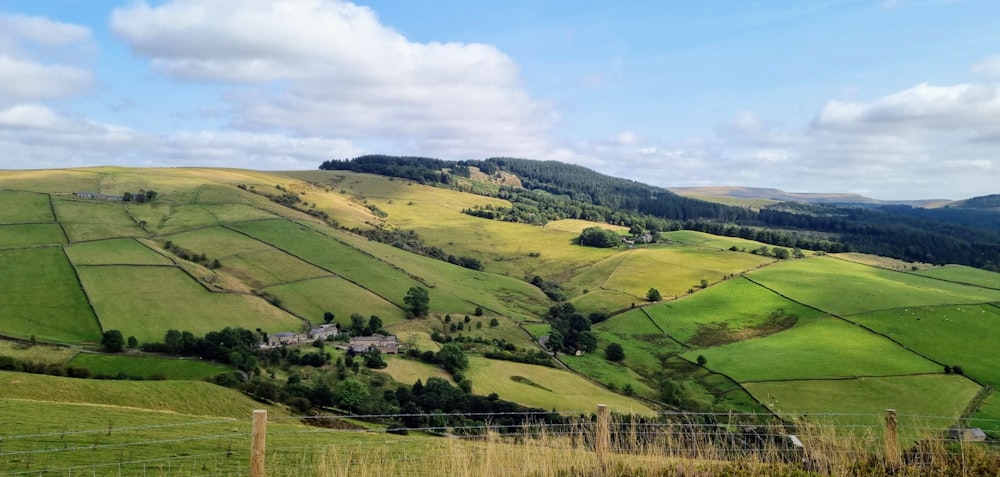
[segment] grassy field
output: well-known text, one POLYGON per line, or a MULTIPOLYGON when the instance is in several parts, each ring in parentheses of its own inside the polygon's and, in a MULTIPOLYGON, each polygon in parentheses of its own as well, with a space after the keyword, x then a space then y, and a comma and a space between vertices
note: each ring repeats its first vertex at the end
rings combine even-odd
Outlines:
POLYGON ((579 235, 584 229, 596 226, 621 233, 628 233, 630 227, 619 226, 603 223, 599 223, 591 221, 575 219, 565 219, 548 222, 544 227, 545 229, 563 231, 573 233, 579 235))
MULTIPOLYGON (((610 362, 605 359, 603 350, 599 350, 579 356, 564 355, 559 358, 573 370, 607 386, 620 390, 624 389, 627 385, 631 385, 636 394, 649 398, 658 398, 658 392, 654 387, 647 383, 647 379, 640 375, 633 369, 627 366, 610 362)), ((626 359, 630 353, 626 352, 626 359)))
POLYGON ((59 225, 54 223, 40 224, 0 225, 0 249, 5 248, 18 248, 42 245, 64 244, 67 242, 65 234, 59 225))
POLYGON ((682 300, 665 302, 630 312, 609 321, 611 327, 620 318, 647 313, 668 334, 681 341, 697 347, 713 346, 777 332, 798 322, 803 322, 822 316, 821 312, 788 300, 769 290, 742 278, 733 278, 682 300))
POLYGON ((430 377, 436 377, 441 378, 453 383, 450 375, 440 367, 418 361, 397 356, 386 356, 386 361, 388 367, 380 371, 389 375, 396 381, 403 384, 412 385, 418 380, 426 381, 430 377))
MULTIPOLYGON (((625 351, 625 363, 629 368, 647 376, 656 372, 661 366, 661 357, 668 353, 680 353, 686 350, 667 336, 639 309, 613 317, 594 326, 593 330, 598 337, 602 349, 595 353, 603 359, 603 349, 610 343, 619 343, 625 351)), ((580 360, 574 359, 567 362, 578 363, 586 363, 589 359, 580 360)))
POLYGON ((878 310, 926 305, 981 303, 1000 300, 1000 291, 941 281, 910 274, 876 268, 829 257, 816 257, 807 259, 782 262, 750 273, 753 279, 795 300, 809 304, 828 312, 840 314, 851 314, 878 310))
MULTIPOLYGON (((50 223, 55 221, 50 204, 50 197, 46 194, 22 191, 14 191, 0 190, 0 204, 4 204, 4 207, 0 207, 0 224, 50 223)), ((4 184, 2 172, 0 174, 0 187, 4 184)))
POLYGON ((246 295, 209 292, 179 269, 167 267, 107 266, 103 267, 80 267, 80 276, 105 329, 119 329, 126 336, 135 335, 140 342, 161 341, 166 331, 173 329, 189 331, 199 335, 229 326, 237 326, 252 330, 258 327, 271 332, 298 330, 302 325, 301 321, 269 304, 260 298, 246 295), (131 297, 156 297, 156 300, 122 300, 123 288, 131 297))
POLYGON ((24 339, 34 335, 40 340, 73 343, 100 340, 101 331, 73 270, 62 250, 56 247, 15 250, 0 250, 0 333, 24 339))
POLYGON ((947 265, 947 266, 931 268, 917 271, 916 273, 920 275, 961 283, 965 283, 989 288, 1000 289, 1000 273, 997 273, 965 266, 957 265, 947 265))
POLYGON ((359 313, 364 316, 379 315, 386 326, 405 320, 406 314, 404 310, 369 291, 339 277, 325 277, 266 288, 266 292, 280 299, 283 307, 309 319, 313 324, 322 323, 324 312, 329 311, 335 314, 335 321, 343 326, 349 326, 351 313, 359 313))
POLYGON ((863 424, 869 426, 878 426, 882 422, 885 409, 895 409, 899 415, 900 433, 906 436, 916 437, 916 427, 932 426, 937 429, 949 427, 978 391, 979 386, 965 378, 953 375, 862 378, 846 380, 826 380, 750 383, 743 385, 771 409, 782 416, 788 417, 808 414, 817 419, 828 413, 856 414, 837 417, 841 424, 863 424), (941 416, 947 419, 935 419, 929 418, 914 422, 914 416, 941 416))
POLYGON ((277 284, 331 275, 330 273, 279 250, 268 244, 223 227, 210 227, 165 237, 174 244, 196 253, 205 253, 210 260, 217 259, 222 263, 224 272, 242 281, 251 288, 260 289, 277 284))
POLYGON ((80 191, 96 191, 100 175, 92 170, 74 170, 64 169, 58 170, 41 169, 37 170, 8 170, 0 171, 0 187, 7 189, 16 189, 28 191, 59 193, 70 193, 80 191))
POLYGON ((147 378, 157 377, 176 380, 200 380, 233 371, 230 367, 194 359, 159 358, 161 357, 81 353, 69 360, 69 365, 87 368, 96 375, 115 376, 122 374, 147 378))
POLYGON ((862 253, 851 252, 847 253, 842 253, 830 254, 830 256, 857 263, 883 268, 902 271, 914 271, 931 267, 933 265, 922 263, 908 262, 903 260, 862 253))
POLYGON ((143 236, 147 234, 128 215, 122 203, 88 199, 56 198, 53 202, 59 221, 63 226, 71 242, 76 242, 114 238, 143 236))
POLYGON ((806 323, 776 334, 717 347, 697 350, 686 353, 684 357, 693 362, 699 354, 707 358, 707 367, 725 374, 740 382, 764 380, 789 380, 865 376, 878 376, 943 372, 940 366, 917 355, 880 336, 838 319, 828 318, 806 323))
POLYGON ((63 346, 53 346, 41 344, 32 345, 8 340, 0 340, 0 356, 10 356, 18 359, 49 364, 64 364, 76 355, 78 351, 69 347, 63 346))
POLYGON ((168 265, 172 264, 171 260, 141 244, 134 239, 128 238, 112 239, 75 244, 66 248, 66 253, 74 264, 78 266, 85 265, 168 265))
POLYGON ((995 387, 1000 387, 1000 349, 994 346, 978 346, 982 343, 1000 343, 1000 307, 992 305, 954 305, 891 310, 853 316, 852 320, 893 338, 907 347, 948 365, 960 365, 968 376, 995 387))
POLYGON ((663 233, 662 237, 667 240, 674 241, 684 244, 708 248, 713 248, 721 250, 729 250, 733 245, 748 251, 764 246, 773 247, 765 243, 734 237, 718 236, 696 231, 681 230, 663 233))

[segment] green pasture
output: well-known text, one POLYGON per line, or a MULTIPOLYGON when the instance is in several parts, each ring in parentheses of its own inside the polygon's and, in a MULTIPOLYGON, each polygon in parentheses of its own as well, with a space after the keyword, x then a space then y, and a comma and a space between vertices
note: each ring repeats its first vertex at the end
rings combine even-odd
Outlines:
POLYGON ((896 409, 898 416, 899 430, 902 437, 912 439, 920 435, 921 427, 943 430, 951 426, 979 390, 979 385, 959 375, 920 375, 919 376, 871 377, 842 380, 823 380, 745 383, 744 387, 775 413, 786 418, 808 414, 807 420, 822 425, 855 425, 880 426, 886 409, 896 409))
POLYGON ((536 339, 541 336, 551 333, 551 326, 546 323, 526 323, 521 326, 526 330, 536 339))
POLYGON ((221 227, 210 227, 165 237, 174 244, 195 253, 205 253, 210 260, 218 259, 223 266, 222 271, 242 281, 252 288, 258 289, 277 284, 330 275, 330 273, 279 250, 268 244, 234 231, 221 227))
POLYGON ((715 248, 721 250, 727 250, 734 246, 744 249, 748 252, 763 246, 774 247, 771 245, 762 243, 737 237, 719 236, 696 231, 684 230, 666 232, 661 234, 662 238, 688 245, 710 248, 715 248))
POLYGON ((609 274, 601 287, 632 294, 636 299, 644 300, 649 289, 656 288, 665 297, 684 295, 690 289, 698 289, 703 278, 710 283, 719 282, 732 275, 756 268, 773 261, 765 257, 736 252, 700 249, 694 247, 656 246, 652 248, 642 248, 629 251, 625 260, 609 274))
POLYGON ((927 305, 983 303, 1000 300, 1000 291, 938 280, 907 273, 892 271, 828 257, 815 257, 807 259, 786 261, 752 272, 749 277, 793 299, 835 314, 850 314, 887 309, 927 305))
POLYGON ((587 289, 588 292, 568 301, 579 311, 586 314, 594 312, 609 313, 615 313, 630 308, 632 304, 641 304, 644 300, 638 299, 634 296, 620 291, 600 289, 593 290, 587 289))
POLYGON ((0 171, 0 188, 52 193, 96 192, 98 187, 99 174, 86 169, 37 169, 35 170, 6 170, 0 171))
POLYGON ((538 349, 535 339, 524 330, 514 321, 506 317, 487 314, 478 317, 473 314, 451 314, 451 323, 445 323, 445 315, 437 314, 428 318, 408 320, 388 326, 387 330, 395 334, 399 332, 412 334, 416 333, 425 336, 429 339, 432 332, 436 330, 443 335, 455 337, 462 336, 474 339, 481 338, 489 342, 493 340, 502 340, 517 347, 533 351, 538 349), (462 324, 462 330, 450 331, 450 324, 462 324), (497 319, 498 324, 495 328, 489 326, 490 319, 497 319), (466 315, 470 320, 468 324, 464 322, 466 315))
MULTIPOLYGON (((50 223, 55 221, 50 204, 50 200, 47 194, 23 191, 16 191, 0 190, 0 224, 50 223)), ((0 172, 0 187, 4 186, 3 176, 0 172)))
POLYGON ((1000 388, 1000 347, 989 344, 1000 343, 1000 307, 992 305, 951 305, 949 306, 917 307, 874 312, 866 314, 852 316, 851 320, 877 331, 901 343, 906 347, 945 364, 961 366, 965 374, 979 381, 1000 388))
POLYGON ((0 250, 0 333, 21 338, 36 336, 38 340, 74 343, 100 340, 101 330, 74 272, 62 249, 57 247, 14 250, 0 250))
POLYGON ((745 279, 736 277, 680 300, 670 301, 634 310, 608 321, 609 325, 622 321, 633 315, 642 315, 645 311, 668 334, 681 341, 697 347, 712 346, 777 332, 791 325, 820 317, 822 313, 784 298, 777 294, 745 279))
POLYGON ((973 415, 967 425, 970 427, 978 427, 995 435, 1000 432, 1000 398, 994 390, 986 399, 973 415))
POLYGON ((166 379, 183 380, 199 380, 234 371, 229 367, 196 359, 184 359, 112 354, 78 353, 68 364, 89 369, 95 375, 115 376, 122 374, 147 378, 161 377, 166 379))
POLYGON ((152 250, 131 238, 122 238, 80 243, 66 247, 66 253, 74 264, 78 266, 85 265, 169 265, 173 263, 166 257, 152 250))
POLYGON ((610 343, 619 343, 625 351, 625 358, 624 362, 628 367, 645 376, 649 376, 657 372, 662 366, 661 362, 668 354, 685 352, 685 348, 674 341, 657 328, 641 310, 636 310, 617 316, 594 326, 593 330, 598 337, 601 349, 594 353, 599 355, 603 359, 603 349, 610 343))
POLYGON ((385 369, 378 371, 389 375, 396 381, 403 384, 410 385, 414 384, 418 380, 425 381, 431 377, 436 377, 441 378, 453 383, 451 376, 443 369, 437 366, 411 359, 405 358, 400 356, 388 355, 384 358, 388 365, 385 369))
POLYGON ((915 273, 924 276, 950 281, 980 286, 989 288, 1000 289, 1000 273, 993 272, 961 265, 945 265, 947 266, 938 267, 916 271, 915 273))
POLYGON ((439 260, 410 253, 388 245, 366 240, 354 235, 336 231, 328 232, 353 247, 405 271, 408 275, 418 276, 431 287, 431 309, 446 313, 469 314, 478 304, 488 312, 508 316, 519 320, 532 319, 545 312, 552 303, 539 289, 521 280, 493 273, 470 270, 439 260), (452 302, 462 303, 458 308, 437 307, 434 303, 435 294, 442 295, 446 300, 450 294, 452 302))
POLYGON ((295 330, 302 326, 301 321, 258 297, 232 293, 213 293, 208 291, 179 268, 169 267, 106 266, 102 267, 83 267, 79 269, 80 276, 105 329, 119 329, 125 336, 134 335, 141 342, 160 342, 169 329, 189 331, 197 335, 231 326, 253 329, 295 330))
POLYGON ((812 379, 864 376, 879 376, 943 372, 940 366, 909 351, 885 338, 839 319, 827 318, 808 322, 776 334, 717 347, 690 351, 683 356, 693 362, 699 354, 707 358, 707 367, 731 377, 741 383, 749 381, 812 379))
MULTIPOLYGON (((579 356, 561 355, 560 359, 572 370, 607 386, 613 386, 620 391, 630 384, 637 395, 649 398, 658 398, 658 391, 649 385, 644 377, 626 365, 609 362, 604 357, 603 349, 579 356)), ((630 352, 626 350, 626 360, 630 352)))
POLYGON ((614 412, 651 412, 650 408, 639 401, 607 390, 575 374, 554 368, 504 361, 492 360, 473 356, 469 358, 470 366, 465 375, 473 382, 473 392, 482 395, 496 393, 503 399, 516 402, 527 406, 569 412, 589 412, 596 409, 597 404, 607 404, 614 412))
POLYGON ((42 245, 48 245, 65 244, 67 241, 62 229, 58 224, 52 223, 39 224, 0 225, 0 249, 5 248, 18 248, 42 245))
POLYGON ((609 224, 577 219, 563 219, 549 222, 544 226, 547 229, 568 232, 578 235, 586 228, 597 226, 603 228, 616 231, 622 233, 628 233, 629 227, 613 225, 609 224))
MULTIPOLYGON (((367 318, 371 315, 379 315, 386 326, 406 319, 406 312, 402 309, 375 294, 340 277, 333 276, 308 280, 282 285, 273 286, 265 289, 267 293, 280 299, 283 307, 309 319, 312 324, 322 323, 325 311, 334 313, 336 322, 349 327, 351 313, 359 313, 367 318)), ((292 331, 275 329, 270 331, 292 331)))
POLYGON ((79 352, 75 349, 66 346, 57 346, 42 344, 31 344, 23 342, 4 340, 0 339, 0 356, 9 356, 21 360, 51 364, 65 364, 79 352))
POLYGON ((54 198, 53 202, 59 221, 63 226, 71 242, 76 242, 125 237, 145 236, 147 234, 129 216, 126 212, 125 207, 121 202, 105 201, 94 199, 80 199, 54 198))

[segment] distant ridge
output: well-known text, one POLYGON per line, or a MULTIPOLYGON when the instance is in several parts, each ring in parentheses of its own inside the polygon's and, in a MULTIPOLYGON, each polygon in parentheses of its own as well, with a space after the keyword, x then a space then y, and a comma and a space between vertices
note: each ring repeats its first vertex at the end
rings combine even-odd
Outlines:
POLYGON ((876 199, 852 193, 810 193, 788 192, 779 189, 736 186, 710 186, 706 187, 673 187, 667 189, 682 196, 693 197, 720 196, 744 199, 765 199, 769 200, 832 204, 865 204, 888 205, 907 205, 915 207, 930 207, 947 205, 953 201, 942 199, 930 199, 889 201, 876 199))

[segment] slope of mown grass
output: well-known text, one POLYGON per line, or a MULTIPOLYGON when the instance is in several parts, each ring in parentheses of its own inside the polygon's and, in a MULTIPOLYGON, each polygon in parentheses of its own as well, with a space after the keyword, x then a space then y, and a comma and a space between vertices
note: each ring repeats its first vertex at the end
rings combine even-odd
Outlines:
MULTIPOLYGON (((46 194, 23 191, 16 191, 0 190, 0 204, 4 204, 0 209, 0 224, 50 223, 56 221, 51 209, 49 196, 46 194)), ((4 176, 0 172, 0 188, 5 185, 4 176)))
POLYGON ((101 330, 69 262, 61 249, 57 247, 47 247, 21 250, 0 250, 0 333, 22 338, 36 336, 38 340, 74 343, 100 340, 101 330))
POLYGON ((232 372, 232 368, 217 364, 194 359, 163 358, 159 357, 80 353, 75 356, 68 364, 89 369, 94 375, 116 376, 124 374, 130 377, 159 378, 178 380, 200 380, 218 375, 223 373, 232 372))
POLYGON ((968 376, 995 387, 1000 387, 1000 347, 980 344, 1000 343, 1000 307, 992 305, 952 305, 948 306, 919 307, 882 311, 853 316, 851 320, 887 335, 907 347, 948 365, 960 365, 968 376))
POLYGON ((1000 289, 1000 273, 993 272, 961 265, 947 265, 942 267, 938 267, 920 270, 915 272, 916 274, 960 283, 976 285, 984 287, 1000 289))
POLYGON ((85 265, 169 265, 173 263, 168 258, 150 249, 131 238, 123 238, 121 239, 112 239, 81 243, 66 247, 66 253, 74 264, 78 266, 85 265))
POLYGON ((0 225, 0 248, 18 248, 42 245, 51 245, 64 244, 67 242, 66 237, 59 225, 54 223, 40 224, 0 225))
POLYGON ((753 250, 762 246, 773 247, 770 245, 760 242, 734 237, 719 236, 696 231, 684 230, 667 232, 661 234, 664 239, 690 245, 711 248, 716 248, 722 250, 727 250, 734 246, 736 246, 747 251, 753 250))
POLYGON ((196 253, 205 253, 209 259, 218 259, 223 266, 223 272, 239 279, 252 288, 263 288, 276 284, 330 275, 330 273, 279 250, 268 244, 234 231, 221 227, 210 227, 165 237, 174 244, 196 253))
POLYGON ((238 294, 209 292, 178 268, 166 267, 107 266, 103 267, 81 267, 78 272, 100 317, 104 328, 121 330, 125 336, 134 335, 141 342, 161 341, 169 329, 189 331, 197 335, 229 326, 250 329, 261 328, 267 330, 296 330, 302 326, 301 321, 257 297, 238 294))
MULTIPOLYGON (((763 287, 742 278, 734 278, 680 300, 665 302, 629 312, 621 317, 647 313, 668 334, 681 341, 696 347, 711 346, 776 332, 800 322, 820 317, 822 313, 789 300, 763 287)), ((609 321, 609 326, 616 322, 617 317, 609 321)))
POLYGON ((981 303, 1000 300, 1000 290, 994 290, 931 279, 912 274, 886 270, 828 257, 815 257, 810 259, 785 261, 750 273, 751 278, 793 299, 835 314, 850 314, 887 309, 927 305, 981 303))
POLYGON ((875 427, 881 424, 885 409, 895 409, 898 414, 900 434, 913 439, 922 432, 915 427, 948 428, 981 388, 969 380, 957 375, 924 375, 917 376, 862 378, 847 380, 826 380, 748 383, 743 386, 777 414, 787 417, 809 414, 815 417, 806 419, 823 423, 835 422, 840 425, 862 425, 875 427), (937 416, 945 419, 926 418, 914 420, 916 416, 937 416))
POLYGON ((82 199, 54 198, 53 203, 59 220, 68 235, 71 242, 75 242, 106 239, 112 238, 145 236, 146 232, 139 227, 128 215, 122 202, 106 201, 94 199, 82 199))
POLYGON ((665 297, 683 295, 690 289, 697 289, 703 279, 711 283, 718 282, 732 275, 756 268, 774 260, 755 255, 725 251, 706 250, 693 247, 675 246, 656 246, 629 251, 626 259, 610 274, 602 285, 603 287, 626 292, 631 294, 640 300, 644 300, 650 288, 655 288, 665 297))
POLYGON ((371 292, 339 277, 334 276, 309 280, 283 285, 274 286, 264 289, 267 293, 280 299, 283 307, 309 319, 314 325, 323 322, 324 313, 328 311, 334 313, 336 322, 345 328, 351 324, 351 313, 358 313, 367 318, 371 315, 379 315, 386 326, 406 319, 406 312, 401 308, 371 292))
POLYGON ((717 347, 695 350, 683 356, 693 362, 699 354, 707 358, 707 367, 727 375, 739 382, 763 380, 786 380, 865 376, 877 376, 942 372, 940 366, 909 351, 881 336, 835 318, 827 318, 808 322, 776 334, 717 347))

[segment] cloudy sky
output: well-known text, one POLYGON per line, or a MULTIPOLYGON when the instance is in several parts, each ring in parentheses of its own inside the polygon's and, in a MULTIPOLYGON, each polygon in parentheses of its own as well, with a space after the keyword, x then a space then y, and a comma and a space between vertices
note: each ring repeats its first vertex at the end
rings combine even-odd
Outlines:
POLYGON ((505 156, 564 161, 661 186, 746 185, 802 192, 855 192, 882 199, 959 198, 1000 192, 1000 3, 994 0, 714 1, 710 2, 481 0, 476 2, 379 0, 354 4, 337 0, 191 0, 141 1, 73 0, 0 0, 0 169, 43 168, 111 164, 137 166, 220 166, 262 169, 315 169, 322 160, 372 153, 420 155, 451 159, 505 156))

